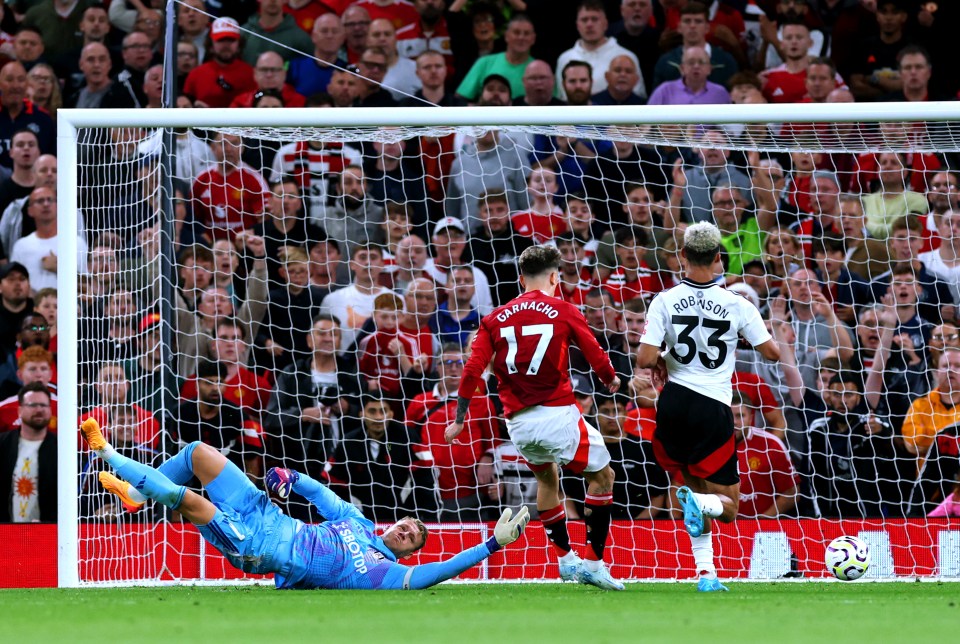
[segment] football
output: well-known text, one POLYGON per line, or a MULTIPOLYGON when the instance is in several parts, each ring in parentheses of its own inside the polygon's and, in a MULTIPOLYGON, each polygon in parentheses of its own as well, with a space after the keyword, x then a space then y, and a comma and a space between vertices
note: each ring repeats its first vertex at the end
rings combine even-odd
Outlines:
POLYGON ((853 581, 863 576, 870 566, 870 553, 867 544, 858 538, 850 536, 842 536, 835 539, 827 546, 825 557, 826 568, 840 581, 853 581))

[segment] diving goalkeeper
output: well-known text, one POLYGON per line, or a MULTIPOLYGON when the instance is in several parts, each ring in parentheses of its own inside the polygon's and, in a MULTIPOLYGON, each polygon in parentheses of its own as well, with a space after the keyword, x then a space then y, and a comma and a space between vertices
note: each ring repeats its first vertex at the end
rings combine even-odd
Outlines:
POLYGON ((374 526, 359 510, 310 477, 291 470, 272 468, 265 477, 268 489, 285 499, 293 490, 313 503, 328 521, 318 524, 305 524, 286 515, 233 464, 211 446, 195 441, 156 469, 119 455, 103 436, 96 420, 86 419, 80 429, 89 447, 121 476, 100 472, 100 484, 127 504, 137 506, 151 499, 182 514, 233 566, 245 572, 261 574, 274 573, 277 589, 424 589, 456 576, 517 539, 530 519, 525 506, 513 518, 511 509, 505 510, 488 541, 465 550, 445 561, 408 567, 397 562, 424 547, 428 531, 421 522, 409 516, 392 525, 379 537, 374 526), (196 475, 211 501, 182 486, 196 475))

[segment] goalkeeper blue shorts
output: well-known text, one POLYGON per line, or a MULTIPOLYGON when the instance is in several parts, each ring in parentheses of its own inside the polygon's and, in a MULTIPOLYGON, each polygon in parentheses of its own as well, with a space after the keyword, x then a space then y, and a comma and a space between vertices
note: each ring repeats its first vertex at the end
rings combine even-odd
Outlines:
POLYGON ((278 571, 288 563, 289 552, 298 522, 286 515, 268 498, 267 494, 256 488, 236 465, 228 462, 222 473, 205 487, 217 511, 211 523, 197 527, 202 536, 225 556, 233 566, 245 572, 263 574, 278 571))

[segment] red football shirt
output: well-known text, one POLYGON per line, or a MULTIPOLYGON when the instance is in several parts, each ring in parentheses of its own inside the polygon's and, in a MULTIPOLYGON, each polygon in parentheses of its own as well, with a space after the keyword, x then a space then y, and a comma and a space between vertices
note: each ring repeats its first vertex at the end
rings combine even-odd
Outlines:
POLYGON ((644 408, 636 407, 628 411, 623 426, 623 430, 627 433, 632 435, 639 436, 645 440, 652 441, 654 433, 656 429, 656 408, 644 408))
MULTIPOLYGON (((306 103, 305 97, 295 91, 291 85, 284 83, 281 89, 281 95, 285 107, 304 107, 306 103)), ((250 91, 239 95, 233 99, 230 105, 231 108, 238 107, 246 108, 253 107, 254 96, 258 91, 250 91)))
POLYGON ((762 377, 753 373, 741 371, 735 371, 732 381, 733 389, 741 393, 751 401, 752 406, 758 407, 763 415, 780 406, 779 405, 770 388, 762 377))
MULTIPOLYGON (((157 448, 160 436, 160 426, 154 416, 147 410, 137 405, 133 405, 136 421, 135 441, 139 444, 157 448)), ((107 408, 101 407, 96 407, 80 417, 81 423, 88 418, 94 418, 105 429, 104 433, 107 439, 111 441, 109 416, 107 408)))
POLYGON ((444 438, 445 428, 456 419, 457 398, 452 397, 442 400, 438 398, 439 390, 435 387, 432 391, 423 393, 415 397, 408 407, 406 415, 408 428, 421 427, 421 445, 429 449, 437 475, 437 483, 442 499, 460 498, 477 493, 476 466, 481 456, 492 447, 497 434, 496 411, 488 396, 477 396, 470 403, 468 418, 456 444, 448 444, 444 438))
MULTIPOLYGON (((226 390, 223 398, 249 412, 258 412, 267 409, 272 388, 267 379, 242 366, 236 375, 225 382, 226 390)), ((196 375, 192 375, 184 383, 181 390, 181 396, 185 399, 194 400, 198 398, 198 392, 196 382, 196 375)))
POLYGON ((645 261, 641 261, 637 274, 636 279, 628 281, 622 268, 617 268, 601 282, 601 287, 611 293, 615 301, 620 304, 641 297, 644 293, 651 294, 661 291, 659 275, 650 270, 645 261))
POLYGON ((538 291, 529 291, 498 308, 482 319, 459 389, 459 397, 470 399, 483 392, 482 372, 493 359, 493 372, 498 379, 500 398, 507 416, 531 406, 562 406, 576 404, 569 376, 568 347, 572 343, 578 346, 603 383, 610 383, 616 375, 609 358, 598 343, 581 312, 573 305, 557 297, 538 291))
POLYGON ((254 76, 253 67, 238 58, 227 65, 222 65, 214 61, 207 62, 193 69, 188 75, 184 83, 183 93, 195 100, 202 101, 212 108, 227 108, 235 97, 246 92, 256 92, 258 88, 254 76))
POLYGON ((441 17, 434 27, 433 32, 428 35, 424 30, 419 20, 397 30, 396 34, 397 46, 398 51, 401 56, 415 60, 419 55, 428 50, 437 51, 444 55, 448 77, 452 78, 455 71, 453 66, 454 60, 451 44, 451 39, 445 18, 441 17))
POLYGON ((371 0, 360 0, 352 4, 366 9, 370 16, 371 21, 382 18, 390 20, 393 24, 395 30, 399 30, 407 25, 419 23, 420 17, 412 3, 405 0, 395 0, 391 3, 385 6, 379 5, 371 0))
POLYGON ((799 478, 789 457, 787 449, 781 440, 769 433, 758 429, 753 429, 750 437, 738 445, 738 457, 740 477, 740 499, 739 512, 741 516, 754 517, 767 510, 773 503, 776 494, 785 492, 799 484, 799 478))
POLYGON ((424 355, 428 357, 424 368, 425 372, 429 372, 433 370, 434 364, 434 360, 433 356, 439 353, 439 343, 436 337, 427 325, 418 329, 406 326, 402 324, 398 326, 398 331, 410 338, 417 344, 420 355, 424 355))
MULTIPOLYGON (((927 178, 941 169, 942 165, 936 153, 904 153, 906 165, 909 171, 909 189, 921 193, 927 193, 927 178)), ((874 153, 866 153, 857 155, 855 163, 856 179, 855 189, 864 192, 870 192, 872 188, 871 184, 879 179, 879 168, 878 155, 874 153)))
POLYGON ((544 215, 530 211, 516 213, 511 216, 511 221, 514 232, 523 237, 531 238, 538 244, 542 244, 567 231, 568 227, 562 211, 557 206, 550 214, 544 215))
POLYGON ((361 341, 358 347, 359 361, 358 365, 360 374, 364 377, 370 379, 378 379, 381 392, 393 397, 398 397, 402 394, 400 381, 402 374, 398 357, 387 348, 391 340, 398 339, 402 346, 405 354, 413 359, 417 358, 422 354, 418 341, 418 337, 403 333, 389 333, 381 331, 367 336, 361 341))
MULTIPOLYGON (((20 428, 21 424, 19 412, 19 401, 18 396, 14 395, 0 402, 0 432, 12 431, 20 428)), ((58 408, 57 395, 55 392, 51 392, 51 418, 48 428, 53 432, 57 432, 57 412, 58 408)))
POLYGON ((313 26, 317 18, 326 13, 334 12, 339 15, 344 11, 349 3, 345 0, 326 0, 324 3, 318 0, 314 0, 299 8, 292 8, 289 3, 285 2, 283 8, 284 13, 290 14, 292 16, 299 27, 309 34, 312 32, 313 26))
POLYGON ((248 165, 242 163, 238 166, 229 168, 229 173, 224 177, 221 164, 215 164, 200 174, 193 185, 194 214, 197 220, 206 226, 212 236, 218 239, 232 237, 244 229, 252 228, 259 220, 265 208, 270 189, 260 174, 248 165))
POLYGON ((583 282, 570 290, 566 289, 563 283, 558 286, 557 293, 560 298, 582 310, 585 305, 585 298, 590 289, 590 283, 583 282))

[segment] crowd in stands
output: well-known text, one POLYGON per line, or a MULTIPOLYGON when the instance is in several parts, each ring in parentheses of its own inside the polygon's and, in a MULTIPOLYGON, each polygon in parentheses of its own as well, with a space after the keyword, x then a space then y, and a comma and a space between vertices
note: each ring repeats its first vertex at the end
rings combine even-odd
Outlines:
MULTIPOLYGON (((739 104, 954 100, 960 89, 948 46, 960 6, 904 0, 589 0, 545 4, 528 0, 279 0, 174 2, 179 35, 174 52, 165 51, 165 1, 14 0, 0 10, 0 521, 55 521, 57 270, 79 271, 81 416, 98 418, 118 451, 154 463, 195 439, 216 447, 258 483, 269 466, 292 467, 324 481, 378 522, 415 512, 424 520, 475 521, 497 516, 501 505, 535 504, 535 481, 506 435, 493 377, 472 403, 465 432, 450 446, 442 433, 455 414, 457 385, 480 318, 520 293, 515 257, 532 244, 555 243, 563 258, 559 296, 580 306, 626 387, 611 397, 573 346, 569 356, 577 401, 608 442, 616 472, 615 519, 675 517, 670 478, 656 465, 651 448, 657 393, 649 371, 634 366, 648 302, 682 276, 677 252, 686 224, 713 220, 724 234, 719 280, 758 306, 785 356, 782 364, 767 363, 747 345, 738 350, 733 405, 740 459, 743 516, 895 517, 959 512, 960 450, 960 170, 953 154, 766 152, 772 141, 804 134, 823 146, 844 142, 851 125, 791 124, 700 128, 693 148, 500 131, 355 142, 273 140, 187 129, 176 132, 171 201, 159 189, 160 132, 118 128, 81 134, 77 266, 58 266, 55 124, 59 108, 149 108, 163 106, 163 55, 176 56, 176 108, 368 107, 739 104), (171 202, 174 239, 161 244, 162 214, 171 202), (174 252, 175 275, 163 274, 162 253, 174 252), (171 281, 174 302, 160 303, 171 281)), ((147 521, 153 510, 131 514, 97 491, 95 458, 80 452, 82 516, 147 521)), ((926 137, 924 126, 862 125, 896 150, 926 137)), ((570 516, 582 513, 583 482, 564 481, 570 516)), ((290 503, 293 516, 316 521, 312 508, 290 503)))

